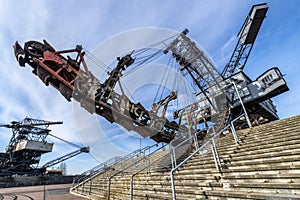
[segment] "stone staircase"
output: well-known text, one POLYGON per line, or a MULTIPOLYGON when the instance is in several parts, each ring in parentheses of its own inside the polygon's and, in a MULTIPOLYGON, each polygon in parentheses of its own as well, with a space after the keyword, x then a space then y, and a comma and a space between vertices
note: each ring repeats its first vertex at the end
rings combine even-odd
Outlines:
MULTIPOLYGON (((171 164, 169 152, 169 148, 164 146, 158 147, 162 145, 152 145, 158 148, 148 152, 148 149, 146 148, 147 151, 143 151, 143 153, 135 154, 128 159, 123 159, 106 168, 100 168, 102 169, 95 173, 91 177, 87 176, 82 180, 84 180, 72 188, 71 187, 70 193, 87 198, 98 199, 100 198, 107 199, 109 195, 113 196, 117 189, 117 194, 120 195, 122 194, 120 184, 121 183, 127 180, 130 175, 141 169, 146 167, 150 162, 157 160, 162 161, 156 163, 152 165, 152 171, 170 171, 171 167, 170 166, 171 164), (165 165, 161 164, 165 162, 165 165), (110 186, 110 190, 108 189, 110 186)), ((191 148, 184 147, 184 148, 177 149, 181 151, 178 155, 178 160, 184 159, 186 155, 190 154, 191 148)), ((140 152, 139 150, 136 151, 140 152)))
MULTIPOLYGON (((232 133, 219 137, 216 143, 221 162, 221 171, 217 170, 215 164, 211 150, 208 148, 198 153, 174 174, 176 193, 176 199, 274 199, 300 199, 300 116, 293 117, 243 130, 237 132, 239 139, 239 145, 235 145, 232 133)), ((133 199, 172 199, 171 177, 169 171, 161 172, 152 170, 150 172, 143 171, 135 176, 133 180, 133 199)), ((116 176, 111 180, 111 186, 110 199, 130 199, 130 181, 131 173, 116 176)), ((107 199, 108 197, 104 186, 107 185, 107 181, 100 178, 96 178, 91 182, 92 187, 89 194, 84 195, 91 199, 107 199)), ((72 194, 83 195, 79 191, 73 190, 72 194)))

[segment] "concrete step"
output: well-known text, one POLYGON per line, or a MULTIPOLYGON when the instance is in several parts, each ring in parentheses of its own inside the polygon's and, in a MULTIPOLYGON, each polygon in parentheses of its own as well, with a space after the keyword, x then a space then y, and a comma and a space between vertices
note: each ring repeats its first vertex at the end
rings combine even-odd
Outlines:
POLYGON ((274 200, 289 199, 299 199, 299 195, 292 194, 288 193, 284 194, 270 194, 261 192, 243 191, 232 191, 216 190, 213 190, 209 191, 204 191, 206 197, 209 199, 212 197, 216 197, 220 199, 250 199, 261 200, 270 199, 274 200))
MULTIPOLYGON (((222 150, 222 147, 218 147, 219 154, 222 155, 227 156, 227 154, 229 155, 233 153, 236 154, 240 152, 245 152, 245 154, 255 154, 266 151, 269 151, 269 149, 258 149, 256 148, 260 145, 258 144, 250 145, 250 147, 245 146, 247 145, 241 144, 243 145, 235 146, 237 145, 232 145, 232 150, 224 150, 224 147, 222 150), (250 152, 250 150, 255 150, 258 152, 250 152)), ((292 148, 296 148, 298 149, 299 147, 294 147, 299 144, 300 147, 300 140, 295 140, 295 138, 286 138, 284 139, 278 140, 277 143, 273 143, 269 141, 267 141, 261 144, 262 145, 269 145, 266 147, 274 147, 275 149, 272 148, 271 150, 280 150, 281 145, 282 146, 286 146, 282 148, 287 149, 291 148, 290 146, 288 147, 286 147, 287 145, 292 145, 293 147, 292 148), (277 149, 275 148, 276 146, 277 148, 277 149)), ((212 155, 209 151, 209 154, 203 159, 207 160, 211 160, 207 158, 209 157, 212 157, 212 155)), ((193 160, 189 162, 193 162, 193 160)), ((300 137, 298 136, 297 136, 298 138, 300 137)), ((203 161, 204 160, 200 161, 203 162, 203 161)))
POLYGON ((293 149, 297 149, 300 148, 300 140, 292 140, 288 141, 284 141, 275 143, 267 143, 257 144, 255 147, 254 145, 252 146, 240 145, 231 150, 223 151, 218 149, 218 151, 221 155, 221 153, 225 155, 232 154, 236 154, 245 155, 262 153, 267 152, 276 151, 287 150, 291 148, 293 149))
MULTIPOLYGON (((281 135, 277 137, 276 136, 265 139, 261 138, 257 139, 250 138, 249 136, 242 138, 240 138, 240 145, 250 147, 257 146, 257 144, 272 144, 285 141, 297 140, 298 142, 300 139, 300 130, 299 132, 295 132, 290 134, 282 135, 281 135)), ((216 142, 218 148, 225 151, 228 150, 234 149, 238 146, 234 143, 234 139, 230 144, 222 143, 221 139, 216 142)))
POLYGON ((224 159, 224 156, 223 159, 223 163, 229 166, 245 165, 250 164, 248 165, 259 164, 269 163, 280 162, 299 161, 300 159, 300 154, 298 151, 292 152, 290 152, 286 151, 286 152, 271 153, 259 154, 255 156, 253 156, 247 155, 249 156, 234 157, 231 159, 224 159))
MULTIPOLYGON (((294 151, 290 151, 288 150, 280 152, 276 152, 246 155, 237 157, 236 155, 231 156, 231 154, 229 157, 221 156, 221 163, 222 163, 229 168, 231 167, 235 167, 244 166, 249 164, 252 168, 255 165, 267 164, 270 165, 278 163, 286 162, 290 162, 295 163, 296 161, 300 161, 300 148, 294 151)), ((196 161, 193 161, 189 162, 183 166, 180 170, 192 170, 207 169, 211 169, 215 168, 215 164, 213 158, 209 159, 210 160, 205 161, 195 158, 196 161)))
POLYGON ((299 198, 300 193, 299 184, 295 183, 287 183, 289 184, 283 183, 252 183, 254 184, 248 183, 230 183, 229 186, 230 190, 235 191, 242 191, 247 192, 245 191, 251 192, 262 192, 266 194, 274 194, 272 195, 279 194, 284 194, 297 195, 299 198))
POLYGON ((283 183, 287 184, 291 183, 295 183, 299 184, 300 182, 300 173, 298 174, 294 173, 290 173, 288 174, 257 174, 249 175, 245 174, 235 175, 226 174, 223 176, 221 181, 224 181, 230 183, 237 183, 235 184, 244 183, 250 183, 254 184, 269 183, 283 183))
MULTIPOLYGON (((184 175, 180 173, 175 173, 174 178, 175 176, 175 180, 184 181, 189 181, 196 182, 194 181, 202 182, 217 181, 221 179, 221 175, 220 174, 214 175, 216 176, 201 174, 190 174, 184 175)), ((165 182, 170 183, 170 175, 166 176, 166 175, 164 176, 157 176, 139 177, 134 179, 134 182, 139 181, 143 181, 145 182, 150 181, 165 182)))
POLYGON ((285 165, 278 165, 260 166, 256 166, 255 169, 253 165, 253 167, 241 167, 225 169, 222 169, 222 173, 226 174, 227 173, 235 173, 239 174, 244 173, 249 174, 258 173, 263 174, 267 174, 271 171, 274 171, 274 173, 280 173, 280 171, 286 171, 290 170, 291 171, 295 171, 299 172, 300 168, 300 165, 298 164, 292 164, 288 165, 284 164, 285 165))
MULTIPOLYGON (((155 200, 168 200, 172 199, 172 195, 168 193, 169 194, 152 193, 146 193, 148 194, 143 193, 135 194, 134 192, 134 200, 136 199, 140 199, 155 200)), ((194 196, 196 195, 181 194, 177 194, 176 199, 179 200, 192 200, 201 199, 196 197, 194 196)), ((200 198, 202 199, 204 198, 200 198)))
MULTIPOLYGON (((224 191, 222 188, 210 190, 204 190, 192 188, 188 189, 186 188, 182 189, 180 188, 176 188, 176 197, 180 195, 187 195, 189 196, 193 199, 207 199, 224 198, 229 199, 227 198, 248 199, 262 199, 271 198, 269 199, 278 198, 287 198, 285 197, 292 198, 299 198, 299 194, 287 193, 276 193, 272 194, 256 192, 234 191, 224 191)), ((147 197, 159 199, 163 196, 162 200, 163 199, 168 199, 172 198, 170 194, 172 193, 171 189, 162 188, 162 189, 157 188, 155 191, 151 192, 147 192, 147 197)), ((139 192, 143 192, 141 191, 136 191, 139 192)))
MULTIPOLYGON (((202 188, 202 189, 206 188, 210 189, 211 188, 217 187, 221 187, 224 185, 220 182, 210 181, 205 182, 199 181, 194 181, 192 182, 188 180, 184 180, 184 181, 179 179, 175 179, 175 187, 188 189, 191 188, 197 189, 198 188, 202 188)), ((134 189, 143 189, 148 188, 156 190, 156 189, 169 188, 171 187, 171 182, 167 182, 149 181, 146 182, 142 181, 134 181, 134 189)))
POLYGON ((248 134, 241 137, 238 139, 245 140, 247 139, 249 142, 250 138, 252 140, 271 140, 275 139, 288 137, 291 135, 295 135, 295 134, 300 132, 300 128, 294 128, 294 130, 287 131, 281 130, 271 130, 268 132, 262 132, 250 131, 248 134))
MULTIPOLYGON (((219 151, 219 155, 221 160, 224 164, 239 164, 247 162, 265 162, 265 160, 280 159, 288 158, 288 157, 296 159, 300 157, 300 144, 298 145, 288 145, 281 148, 278 147, 270 148, 270 151, 265 152, 260 150, 260 149, 253 151, 248 151, 240 152, 236 151, 235 153, 227 154, 219 151)), ((183 166, 183 168, 187 169, 193 166, 194 167, 203 168, 203 166, 207 167, 215 164, 211 153, 208 154, 208 155, 204 157, 199 157, 201 156, 197 155, 183 166)))
POLYGON ((230 186, 232 188, 257 188, 261 189, 265 188, 270 189, 277 189, 275 190, 282 189, 294 189, 298 191, 299 193, 297 194, 300 194, 300 183, 287 183, 289 184, 283 183, 270 183, 266 182, 264 183, 255 184, 251 183, 231 183, 230 186))

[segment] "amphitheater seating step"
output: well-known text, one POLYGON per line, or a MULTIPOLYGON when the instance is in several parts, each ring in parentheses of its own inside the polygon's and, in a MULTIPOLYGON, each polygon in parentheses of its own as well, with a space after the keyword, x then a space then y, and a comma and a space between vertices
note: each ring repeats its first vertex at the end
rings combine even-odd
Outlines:
MULTIPOLYGON (((300 199, 300 116, 293 117, 262 125, 249 129, 242 130, 237 132, 239 139, 239 145, 235 144, 232 134, 227 134, 220 137, 216 140, 217 147, 220 158, 222 168, 221 172, 216 169, 215 164, 211 150, 208 148, 196 155, 184 165, 174 174, 176 193, 176 199, 180 200, 199 199, 300 199)), ((172 199, 172 193, 170 172, 152 171, 148 173, 144 171, 134 177, 133 182, 133 199, 172 199)), ((108 194, 107 179, 99 175, 92 180, 80 184, 71 190, 73 194, 83 195, 91 199, 108 199, 108 194)), ((114 177, 111 181, 110 195, 111 199, 130 199, 130 180, 132 172, 114 177)), ((169 158, 165 163, 169 163, 169 158)), ((159 165, 163 165, 162 161, 159 165)))

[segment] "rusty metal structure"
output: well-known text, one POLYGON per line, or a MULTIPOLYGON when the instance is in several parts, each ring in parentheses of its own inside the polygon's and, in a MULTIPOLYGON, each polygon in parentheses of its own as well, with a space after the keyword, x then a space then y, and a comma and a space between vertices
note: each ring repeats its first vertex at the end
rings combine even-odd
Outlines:
POLYGON ((109 74, 108 78, 102 83, 90 72, 84 59, 84 53, 81 46, 77 45, 75 49, 60 51, 55 51, 45 40, 43 44, 35 41, 30 41, 25 44, 24 49, 16 42, 14 46, 16 58, 18 59, 20 66, 25 66, 25 62, 33 68, 33 73, 39 77, 46 85, 50 84, 54 87, 59 90, 62 95, 69 101, 73 98, 80 103, 80 105, 90 113, 95 113, 103 117, 112 123, 115 122, 120 124, 128 130, 132 130, 137 132, 141 135, 146 137, 150 136, 154 140, 158 142, 170 142, 174 137, 178 131, 179 127, 176 122, 170 122, 167 118, 158 116, 155 112, 146 110, 141 104, 132 102, 128 97, 123 94, 117 94, 113 89, 124 71, 134 63, 134 60, 130 54, 118 59, 117 65, 109 74), (63 55, 67 53, 77 53, 75 60, 69 57, 65 58, 63 55), (83 65, 83 70, 78 66, 83 65))
POLYGON ((53 143, 49 143, 46 139, 49 135, 58 139, 62 139, 51 134, 51 130, 49 128, 50 125, 62 124, 64 122, 58 121, 49 121, 30 118, 27 117, 20 121, 13 121, 9 124, 4 124, 0 125, 0 127, 3 127, 12 129, 12 136, 6 149, 6 153, 0 153, 0 176, 25 175, 29 176, 34 175, 40 175, 45 173, 47 168, 55 165, 79 154, 83 152, 89 152, 89 147, 83 147, 75 151, 55 159, 48 162, 42 166, 39 166, 40 160, 42 155, 46 153, 52 152, 53 147, 53 143))
POLYGON ((136 62, 139 58, 135 50, 122 57, 117 57, 117 63, 108 74, 106 80, 101 83, 95 75, 90 72, 85 61, 85 53, 81 45, 77 45, 75 49, 56 51, 45 39, 42 43, 35 41, 27 41, 23 48, 17 41, 14 46, 15 55, 19 65, 23 67, 27 64, 33 68, 33 73, 41 79, 44 84, 54 86, 69 102, 73 98, 87 111, 101 116, 112 123, 118 123, 130 131, 134 131, 144 137, 149 137, 155 141, 168 143, 178 135, 188 132, 195 133, 199 128, 199 124, 205 124, 204 132, 208 132, 208 126, 214 126, 216 130, 224 127, 232 119, 238 117, 244 110, 247 114, 245 119, 240 119, 237 123, 239 128, 245 128, 246 124, 253 125, 278 119, 276 108, 270 98, 289 90, 279 69, 275 67, 264 73, 253 82, 243 71, 260 28, 268 10, 267 4, 253 5, 238 35, 238 42, 230 60, 221 73, 205 53, 191 39, 187 37, 188 31, 187 29, 177 35, 172 40, 164 41, 167 47, 152 55, 168 55, 175 59, 182 74, 194 84, 197 101, 190 105, 176 109, 173 119, 169 119, 165 115, 169 102, 176 100, 177 96, 176 91, 154 103, 151 110, 147 110, 141 103, 135 103, 126 95, 115 92, 115 88, 122 75, 140 63, 146 62, 150 57, 146 58, 143 62, 136 62), (159 116, 157 110, 163 106, 163 113, 159 116), (183 125, 182 121, 186 121, 188 125, 183 125), (70 57, 71 53, 76 56, 70 57))

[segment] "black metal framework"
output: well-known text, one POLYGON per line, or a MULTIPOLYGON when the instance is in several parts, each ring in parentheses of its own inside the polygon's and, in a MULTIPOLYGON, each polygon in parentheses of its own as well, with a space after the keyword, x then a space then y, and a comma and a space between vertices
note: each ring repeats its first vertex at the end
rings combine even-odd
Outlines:
POLYGON ((13 121, 9 124, 5 124, 0 126, 1 127, 11 128, 13 133, 8 145, 6 149, 6 153, 1 153, 0 164, 0 174, 21 174, 33 174, 40 173, 38 166, 40 159, 42 154, 52 151, 52 143, 47 143, 46 138, 49 134, 51 130, 47 128, 50 126, 48 125, 61 124, 63 123, 59 121, 54 122, 52 121, 41 120, 27 117, 20 121, 13 121), (44 145, 44 148, 40 147, 44 145))
POLYGON ((209 88, 219 84, 223 80, 220 74, 212 62, 205 54, 205 53, 196 46, 195 42, 191 41, 191 39, 186 36, 189 30, 185 30, 168 46, 164 52, 166 53, 171 50, 173 56, 180 65, 182 71, 186 70, 191 77, 195 82, 195 83, 199 88, 200 92, 203 92, 209 88))
POLYGON ((254 5, 250 11, 238 35, 239 39, 232 55, 229 62, 227 64, 221 73, 224 78, 226 78, 238 72, 238 70, 243 70, 247 61, 254 44, 256 38, 260 28, 266 15, 268 8, 267 4, 260 4, 258 5, 254 5))
POLYGON ((83 147, 79 149, 68 154, 55 159, 48 162, 44 164, 41 168, 47 169, 45 168, 51 167, 66 160, 75 156, 83 152, 85 153, 89 153, 89 147, 83 147))
MULTIPOLYGON (((51 125, 64 123, 60 121, 49 121, 29 118, 27 117, 20 121, 14 121, 9 124, 4 124, 0 126, 1 127, 11 128, 13 133, 8 146, 5 153, 0 153, 0 176, 23 175, 37 175, 45 173, 47 168, 55 165, 79 154, 83 152, 89 152, 89 147, 83 147, 75 151, 61 157, 48 162, 41 167, 39 167, 39 163, 42 155, 52 151, 53 143, 48 143, 46 140, 47 136, 49 135, 53 136, 50 129, 47 128, 51 125)), ((55 138, 68 142, 56 136, 55 138)))

